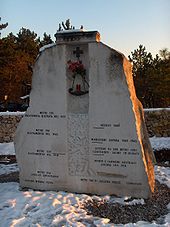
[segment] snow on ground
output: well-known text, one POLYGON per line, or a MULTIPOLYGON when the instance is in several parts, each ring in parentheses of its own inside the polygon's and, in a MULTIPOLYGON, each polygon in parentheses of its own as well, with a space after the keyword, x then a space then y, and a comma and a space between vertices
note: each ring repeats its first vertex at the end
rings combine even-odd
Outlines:
POLYGON ((153 137, 151 138, 150 139, 151 145, 154 150, 169 149, 170 149, 170 137, 153 137))
MULTIPOLYGON (((125 225, 119 224, 120 225, 109 224, 109 219, 96 217, 91 215, 87 215, 86 211, 81 208, 81 204, 85 201, 93 199, 99 200, 104 199, 113 203, 117 202, 123 204, 127 204, 131 205, 144 203, 144 199, 135 199, 129 203, 125 202, 126 197, 118 198, 107 195, 105 196, 91 196, 84 194, 69 193, 61 191, 57 192, 51 191, 44 191, 46 192, 29 190, 25 191, 20 191, 18 183, 11 182, 9 183, 0 183, 0 227, 29 227, 27 226, 35 227, 59 227, 64 226, 79 227, 94 226, 98 227, 102 226, 111 227, 155 227, 166 227, 170 226, 170 213, 164 218, 165 224, 156 224, 155 222, 151 223, 141 221, 136 223, 129 223, 125 225)), ((165 184, 170 188, 170 168, 168 167, 155 166, 155 175, 157 180, 161 183, 165 184)), ((153 148, 169 148, 170 138, 156 138, 154 137, 150 139, 153 148)), ((0 175, 6 173, 6 174, 17 171, 19 170, 17 164, 12 164, 8 165, 0 164, 0 175)), ((13 143, 2 143, 0 146, 0 154, 15 154, 13 143)), ((167 208, 170 210, 170 203, 167 208)))
MULTIPOLYGON (((142 227, 168 227, 170 224, 170 213, 164 218, 165 224, 160 225, 155 223, 156 222, 151 223, 140 221, 136 223, 129 223, 125 225, 119 224, 120 225, 109 224, 109 219, 103 218, 95 217, 91 215, 87 215, 86 211, 81 208, 81 204, 85 201, 93 199, 99 200, 104 199, 113 203, 118 202, 122 204, 128 204, 133 206, 135 204, 144 203, 144 199, 136 199, 128 203, 124 201, 127 199, 126 197, 118 198, 107 195, 105 196, 91 196, 84 194, 69 193, 61 191, 56 192, 54 191, 36 191, 30 190, 24 191, 20 191, 18 183, 10 182, 12 183, 0 183, 0 227, 29 227, 27 226, 35 227, 56 227, 67 226, 76 227, 78 226, 83 227, 94 226, 101 227, 99 226, 114 227, 142 227)), ((160 182, 165 183, 170 186, 170 168, 156 166, 155 169, 156 177, 160 182)), ((167 207, 170 208, 170 203, 167 207)))
MULTIPOLYGON (((107 200, 112 203, 118 202, 118 203, 131 205, 138 204, 144 204, 144 199, 135 199, 127 203, 124 201, 128 198, 124 197, 120 198, 112 197, 108 195, 104 196, 91 196, 83 194, 77 194, 73 193, 48 191, 44 192, 30 190, 26 191, 19 191, 19 184, 13 182, 11 183, 0 183, 0 226, 5 227, 11 226, 12 227, 28 227, 26 226, 38 227, 42 226, 44 227, 48 226, 52 227, 57 226, 57 227, 62 226, 93 226, 93 225, 97 226, 116 227, 116 226, 123 227, 123 226, 128 227, 159 227, 157 226, 168 227, 170 224, 170 213, 166 216, 164 220, 166 224, 161 225, 156 224, 155 222, 151 223, 143 222, 131 223, 124 225, 117 225, 109 224, 109 219, 94 217, 91 215, 87 215, 86 211, 81 208, 81 204, 85 201, 93 199, 99 200, 103 199, 107 200)), ((167 184, 170 188, 170 168, 166 167, 155 166, 155 171, 156 179, 161 183, 167 184)), ((12 164, 8 165, 0 164, 0 174, 7 174, 13 172, 18 171, 18 167, 17 164, 12 164)), ((0 144, 0 148, 1 154, 14 154, 14 148, 13 143, 6 143, 0 144)), ((164 144, 165 149, 170 138, 151 138, 152 146, 161 147, 163 146, 159 144, 164 144)), ((168 205, 169 209, 170 209, 170 204, 168 205)))
POLYGON ((170 189, 170 167, 168 168, 169 167, 159 166, 155 166, 155 178, 162 184, 166 184, 170 189))
POLYGON ((145 112, 149 111, 147 112, 158 111, 164 110, 169 111, 170 111, 170 108, 151 108, 147 109, 148 108, 144 109, 145 112))
POLYGON ((0 189, 0 225, 5 227, 12 226, 10 227, 33 226, 37 227, 42 226, 77 226, 91 226, 91 224, 98 224, 98 226, 104 226, 110 220, 106 219, 96 218, 86 214, 86 211, 80 208, 82 202, 92 197, 84 194, 77 194, 62 192, 63 191, 57 192, 49 191, 43 192, 30 190, 28 191, 19 191, 19 187, 18 183, 2 183, 0 189))
POLYGON ((13 163, 15 164, 4 165, 6 164, 0 164, 0 175, 4 174, 8 174, 14 172, 19 171, 19 167, 18 167, 17 163, 13 163))
POLYGON ((0 155, 15 155, 14 143, 12 142, 8 143, 0 143, 0 155))
POLYGON ((24 112, 19 112, 21 111, 13 112, 5 111, 7 112, 0 112, 0 116, 9 115, 16 115, 14 116, 19 115, 24 115, 26 113, 24 112))

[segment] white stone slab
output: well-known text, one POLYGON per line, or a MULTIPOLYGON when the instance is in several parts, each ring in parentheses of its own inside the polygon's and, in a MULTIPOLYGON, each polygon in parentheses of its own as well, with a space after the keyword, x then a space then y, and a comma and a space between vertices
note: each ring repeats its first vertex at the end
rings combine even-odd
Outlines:
POLYGON ((73 96, 68 91, 72 83, 72 76, 69 72, 67 62, 70 60, 75 61, 76 59, 73 52, 78 45, 69 41, 67 46, 67 42, 48 48, 41 53, 35 65, 30 100, 30 106, 19 126, 15 140, 15 146, 18 162, 20 169, 20 183, 21 187, 27 187, 44 190, 64 190, 83 193, 129 195, 136 197, 148 197, 154 189, 153 153, 149 142, 143 117, 143 111, 140 103, 136 98, 131 71, 131 65, 123 55, 118 52, 99 42, 80 42, 79 48, 84 51, 80 57, 86 69, 86 78, 89 84, 89 93, 81 96, 73 96))
POLYGON ((34 68, 33 85, 30 98, 31 98, 30 106, 19 126, 15 141, 15 145, 18 163, 20 168, 20 183, 22 187, 29 187, 37 189, 56 189, 58 185, 65 185, 67 173, 62 168, 67 165, 68 156, 67 152, 67 144, 66 140, 67 136, 67 125, 66 112, 67 108, 66 103, 66 80, 62 80, 65 78, 65 63, 65 46, 58 46, 47 50, 41 54, 34 68))

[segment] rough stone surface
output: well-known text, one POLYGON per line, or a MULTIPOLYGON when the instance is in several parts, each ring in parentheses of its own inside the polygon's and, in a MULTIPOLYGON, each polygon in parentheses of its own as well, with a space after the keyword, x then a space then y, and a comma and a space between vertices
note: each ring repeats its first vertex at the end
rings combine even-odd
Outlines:
POLYGON ((146 111, 145 114, 145 122, 147 127, 148 133, 150 137, 154 136, 159 137, 170 137, 170 110, 160 110, 158 111, 146 111))
MULTIPOLYGON (((155 136, 156 137, 170 137, 170 111, 165 109, 163 110, 156 110, 148 111, 144 112, 145 122, 147 129, 149 137, 155 136)), ((3 115, 3 113, 0 117, 0 143, 8 142, 12 142, 14 139, 14 135, 18 124, 23 116, 13 115, 11 116, 3 115)))
MULTIPOLYGON (((122 205, 118 203, 113 203, 102 200, 103 201, 95 201, 97 200, 88 201, 84 204, 81 206, 87 211, 89 215, 91 215, 104 218, 109 218, 111 223, 118 224, 135 223, 139 221, 146 221, 151 222, 155 221, 161 226, 163 220, 163 216, 167 214, 168 214, 168 209, 167 207, 170 202, 170 190, 166 185, 160 184, 157 180, 155 190, 151 198, 145 200, 144 204, 128 205, 122 205)), ((133 200, 133 198, 130 199, 133 200)))
POLYGON ((35 65, 34 70, 32 88, 30 96, 30 106, 27 111, 18 128, 15 140, 15 146, 17 158, 20 169, 20 183, 21 187, 28 187, 36 189, 49 190, 64 190, 100 194, 132 195, 136 197, 142 197, 146 198, 150 196, 154 189, 154 184, 153 153, 149 141, 144 121, 142 106, 136 97, 131 70, 131 65, 123 55, 100 42, 71 43, 67 43, 59 44, 47 49, 41 53, 35 65), (68 91, 72 83, 72 76, 67 67, 67 62, 77 60, 73 54, 78 45, 82 52, 81 59, 86 69, 86 76, 89 83, 89 93, 82 96, 73 96, 68 91))
POLYGON ((0 115, 0 143, 8 142, 12 142, 14 140, 14 136, 17 126, 20 121, 22 117, 23 116, 19 116, 17 115, 18 116, 12 115, 13 116, 7 115, 0 115))
POLYGON ((81 115, 75 114, 69 114, 68 117, 67 132, 68 130, 68 142, 67 140, 68 148, 68 161, 69 175, 74 176, 78 176, 87 175, 88 173, 88 156, 89 146, 88 139, 89 141, 88 134, 88 115, 86 114, 79 114, 81 115))

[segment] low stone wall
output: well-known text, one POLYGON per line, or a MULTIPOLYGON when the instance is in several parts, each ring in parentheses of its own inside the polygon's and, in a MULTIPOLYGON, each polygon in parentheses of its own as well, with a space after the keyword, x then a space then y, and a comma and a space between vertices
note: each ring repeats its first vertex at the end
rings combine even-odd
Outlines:
POLYGON ((145 121, 147 128, 149 136, 150 137, 156 136, 157 137, 170 137, 170 109, 152 109, 154 110, 145 109, 145 121))
POLYGON ((8 142, 12 142, 13 141, 15 132, 18 124, 23 116, 23 114, 20 114, 14 115, 14 112, 13 114, 9 114, 9 115, 1 113, 0 116, 0 143, 8 142))
MULTIPOLYGON (((145 120, 148 131, 149 137, 154 137, 152 136, 161 137, 170 137, 170 109, 156 109, 152 110, 146 109, 145 112, 145 120)), ((17 115, 14 114, 16 113, 9 113, 8 115, 6 114, 0 113, 0 143, 8 142, 12 142, 13 141, 15 132, 18 124, 23 116, 24 113, 17 113, 17 115)))

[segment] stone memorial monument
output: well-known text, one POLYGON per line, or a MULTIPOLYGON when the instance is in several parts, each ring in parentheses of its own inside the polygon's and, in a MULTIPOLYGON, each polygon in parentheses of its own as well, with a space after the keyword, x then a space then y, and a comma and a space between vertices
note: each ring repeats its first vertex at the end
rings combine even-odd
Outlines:
POLYGON ((104 44, 100 40, 100 34, 96 31, 83 31, 83 29, 73 29, 67 20, 66 24, 62 24, 65 30, 60 25, 59 30, 55 35, 56 39, 56 43, 48 46, 40 53, 36 61, 33 72, 32 89, 30 95, 30 106, 18 127, 15 139, 15 146, 17 159, 20 170, 20 183, 21 187, 25 187, 44 190, 63 190, 80 193, 111 194, 148 198, 154 190, 154 170, 153 163, 154 157, 149 141, 144 121, 142 106, 136 96, 131 69, 131 65, 124 55, 104 44))

